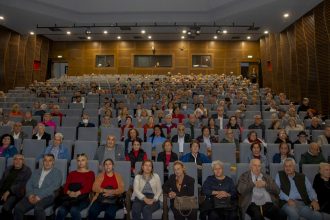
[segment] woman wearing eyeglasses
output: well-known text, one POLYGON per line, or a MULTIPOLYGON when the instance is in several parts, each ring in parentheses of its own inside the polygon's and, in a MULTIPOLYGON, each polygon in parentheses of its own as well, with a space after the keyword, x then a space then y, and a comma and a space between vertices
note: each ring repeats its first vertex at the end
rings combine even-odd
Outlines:
POLYGON ((66 180, 64 187, 64 195, 61 199, 61 205, 58 209, 56 216, 56 220, 64 220, 69 212, 73 220, 77 220, 81 219, 80 211, 88 207, 90 203, 89 199, 89 195, 92 190, 92 186, 95 178, 94 172, 88 169, 88 160, 87 155, 83 154, 77 154, 77 170, 70 172, 66 180))
POLYGON ((136 175, 134 179, 132 199, 133 201, 132 210, 132 214, 133 220, 141 220, 141 214, 144 220, 152 220, 152 213, 156 211, 160 208, 160 202, 162 202, 162 188, 160 178, 157 174, 153 172, 153 162, 150 160, 144 160, 141 165, 141 169, 138 175, 136 175))
POLYGON ((97 176, 93 185, 93 192, 95 192, 95 196, 93 197, 92 204, 88 212, 88 219, 92 220, 96 220, 101 211, 105 211, 104 219, 110 220, 115 219, 117 210, 120 208, 117 202, 117 198, 124 192, 124 183, 122 178, 120 174, 114 171, 114 163, 112 159, 106 159, 103 163, 104 168, 104 172, 103 172, 97 176))

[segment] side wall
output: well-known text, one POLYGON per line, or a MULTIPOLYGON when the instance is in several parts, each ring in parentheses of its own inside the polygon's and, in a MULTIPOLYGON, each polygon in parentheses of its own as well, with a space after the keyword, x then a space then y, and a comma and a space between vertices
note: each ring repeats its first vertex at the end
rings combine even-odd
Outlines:
POLYGON ((284 92, 293 100, 299 101, 304 97, 309 97, 313 105, 325 115, 330 116, 330 23, 330 0, 326 0, 298 20, 281 33, 270 34, 266 37, 260 39, 260 53, 262 62, 264 85, 272 88, 277 92, 284 92))

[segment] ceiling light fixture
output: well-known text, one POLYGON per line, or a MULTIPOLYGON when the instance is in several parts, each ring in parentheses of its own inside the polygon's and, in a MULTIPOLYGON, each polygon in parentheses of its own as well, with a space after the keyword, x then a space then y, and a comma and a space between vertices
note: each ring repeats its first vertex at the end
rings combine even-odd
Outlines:
POLYGON ((32 30, 30 33, 30 35, 34 35, 35 34, 32 30))
POLYGON ((266 30, 265 29, 264 34, 268 34, 269 32, 270 31, 266 30))
POLYGON ((150 35, 149 34, 148 39, 152 39, 152 36, 150 35))
POLYGON ((218 36, 214 35, 216 36, 213 36, 214 39, 218 39, 218 36))
POLYGON ((254 57, 252 55, 248 55, 247 58, 252 59, 254 57))
POLYGON ((247 36, 246 39, 249 40, 251 39, 251 36, 247 36))
POLYGON ((0 20, 4 20, 4 16, 0 16, 0 20))
POLYGON ((106 30, 103 31, 104 34, 108 34, 108 31, 106 30))
POLYGON ((181 39, 185 39, 185 36, 181 36, 181 39))
POLYGON ((91 30, 87 30, 85 31, 86 35, 88 35, 92 33, 91 30))
POLYGON ((188 31, 187 34, 190 35, 193 33, 190 31, 188 31))
POLYGON ((226 34, 229 32, 227 30, 222 30, 224 31, 221 33, 226 34))
POLYGON ((120 40, 121 38, 121 36, 117 36, 117 39, 120 40))
POLYGON ((216 34, 221 34, 221 29, 217 29, 216 32, 216 34))
POLYGON ((71 35, 71 32, 69 31, 66 32, 67 35, 71 35))
POLYGON ((285 13, 284 12, 283 17, 286 18, 290 17, 290 14, 289 13, 285 13))
POLYGON ((147 32, 145 30, 141 30, 141 34, 145 34, 147 32))
POLYGON ((198 35, 202 32, 200 30, 196 30, 196 34, 198 35))
POLYGON ((62 55, 58 55, 57 58, 62 58, 62 55))
POLYGON ((87 39, 90 40, 91 40, 91 36, 87 36, 87 39))
POLYGON ((183 29, 185 30, 182 30, 182 33, 185 34, 187 33, 187 30, 183 29))

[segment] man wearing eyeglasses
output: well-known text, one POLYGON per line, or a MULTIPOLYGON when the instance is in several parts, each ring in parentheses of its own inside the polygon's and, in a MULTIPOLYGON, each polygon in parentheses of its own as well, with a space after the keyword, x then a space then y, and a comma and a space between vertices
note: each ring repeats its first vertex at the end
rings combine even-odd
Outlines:
POLYGON ((184 152, 184 143, 190 143, 191 141, 191 136, 185 132, 185 126, 183 124, 179 124, 177 128, 177 134, 172 137, 171 141, 174 143, 178 143, 179 147, 179 152, 182 153, 184 152))
POLYGON ((12 219, 12 210, 16 204, 24 195, 24 190, 27 182, 31 175, 31 169, 24 164, 24 156, 21 154, 16 154, 13 158, 13 164, 6 169, 2 178, 0 181, 0 204, 3 205, 2 208, 1 219, 12 219))

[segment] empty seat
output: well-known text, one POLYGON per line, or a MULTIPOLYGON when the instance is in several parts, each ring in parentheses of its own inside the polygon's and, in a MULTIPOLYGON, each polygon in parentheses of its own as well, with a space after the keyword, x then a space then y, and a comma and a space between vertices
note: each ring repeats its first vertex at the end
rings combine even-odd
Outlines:
POLYGON ((46 147, 46 140, 40 139, 42 140, 32 139, 24 139, 23 142, 22 152, 26 158, 27 157, 36 158, 41 155, 46 147))
POLYGON ((276 130, 266 129, 265 132, 265 141, 268 143, 274 143, 277 138, 277 136, 278 130, 276 130))
POLYGON ((330 144, 326 144, 328 145, 322 145, 321 147, 324 158, 329 162, 330 162, 329 160, 330 154, 330 144))
POLYGON ((295 147, 294 150, 294 156, 296 163, 299 163, 301 158, 301 154, 305 153, 305 151, 306 153, 309 147, 309 144, 295 144, 294 147, 295 147))
POLYGON ((93 159, 95 155, 97 148, 98 144, 97 141, 87 141, 77 140, 76 142, 75 140, 74 154, 74 158, 76 158, 77 154, 85 153, 87 155, 88 159, 93 159))
POLYGON ((57 127, 57 132, 59 132, 63 134, 64 135, 64 139, 66 140, 70 140, 75 141, 76 137, 76 128, 75 126, 73 127, 57 127))
POLYGON ((233 143, 216 143, 212 144, 212 160, 221 160, 221 161, 226 163, 235 164, 236 162, 236 145, 233 143))
POLYGON ((27 138, 30 139, 32 138, 33 128, 32 126, 22 126, 22 130, 26 135, 27 133, 27 138))
POLYGON ((318 164, 303 164, 302 167, 302 173, 306 175, 306 176, 310 182, 312 185, 316 174, 320 172, 319 171, 320 165, 318 164))
POLYGON ((98 128, 96 127, 79 127, 78 130, 78 140, 87 141, 98 141, 98 128))

